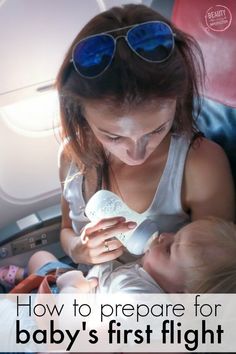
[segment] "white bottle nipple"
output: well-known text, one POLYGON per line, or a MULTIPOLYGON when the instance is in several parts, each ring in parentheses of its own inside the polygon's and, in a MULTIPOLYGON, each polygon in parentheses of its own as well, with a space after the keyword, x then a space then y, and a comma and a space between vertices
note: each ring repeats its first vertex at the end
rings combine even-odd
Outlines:
POLYGON ((109 191, 105 190, 100 190, 94 194, 88 202, 86 207, 85 212, 88 218, 92 221, 97 222, 102 219, 106 218, 110 218, 116 216, 121 216, 125 217, 126 221, 133 221, 137 223, 136 228, 116 236, 122 243, 126 247, 129 252, 136 255, 140 255, 144 253, 146 246, 147 242, 152 235, 157 232, 158 228, 157 223, 149 219, 146 219, 144 215, 138 213, 129 208, 117 195, 109 191))

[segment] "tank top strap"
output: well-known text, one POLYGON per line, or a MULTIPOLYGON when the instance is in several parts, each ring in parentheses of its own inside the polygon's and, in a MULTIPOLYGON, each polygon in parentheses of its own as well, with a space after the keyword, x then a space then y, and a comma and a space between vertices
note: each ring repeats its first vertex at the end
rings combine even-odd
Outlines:
POLYGON ((182 206, 181 196, 182 186, 185 164, 186 159, 190 144, 190 139, 183 135, 172 134, 167 161, 161 178, 158 186, 157 191, 152 204, 152 209, 159 210, 159 213, 164 215, 169 214, 178 214, 183 211, 182 206))
POLYGON ((71 162, 66 178, 64 185, 63 191, 63 195, 69 203, 71 199, 75 199, 79 200, 83 202, 83 176, 79 171, 78 167, 76 166, 74 162, 71 162))

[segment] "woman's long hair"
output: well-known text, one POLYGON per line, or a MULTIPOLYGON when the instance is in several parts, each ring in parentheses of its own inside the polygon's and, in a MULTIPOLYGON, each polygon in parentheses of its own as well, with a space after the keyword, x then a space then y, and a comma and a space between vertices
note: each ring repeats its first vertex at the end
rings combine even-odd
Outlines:
POLYGON ((122 7, 114 7, 96 16, 83 28, 75 39, 68 51, 57 78, 56 85, 59 93, 62 130, 62 137, 65 142, 65 151, 78 166, 82 173, 92 167, 103 167, 106 163, 106 158, 102 147, 91 130, 84 116, 84 104, 93 101, 106 104, 111 107, 120 107, 130 109, 137 109, 150 100, 162 101, 164 99, 177 99, 177 106, 172 131, 190 135, 197 130, 195 120, 200 107, 198 86, 202 84, 202 70, 204 66, 201 52, 195 40, 190 36, 178 29, 166 19, 154 10, 143 5, 130 4, 122 7), (175 48, 169 59, 161 63, 147 63, 130 50, 124 40, 118 40, 114 58, 109 68, 99 77, 92 79, 83 78, 76 72, 71 61, 73 48, 76 43, 85 37, 119 28, 153 20, 163 21, 169 24, 175 34, 175 48), (193 112, 196 112, 194 117, 193 112))

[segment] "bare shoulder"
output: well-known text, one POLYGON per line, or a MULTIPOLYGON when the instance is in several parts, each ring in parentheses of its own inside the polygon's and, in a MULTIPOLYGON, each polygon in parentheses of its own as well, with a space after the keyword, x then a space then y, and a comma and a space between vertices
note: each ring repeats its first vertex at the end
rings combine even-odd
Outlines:
POLYGON ((219 163, 226 163, 228 166, 228 160, 224 151, 222 147, 216 143, 205 138, 198 138, 191 146, 189 152, 187 162, 193 168, 199 164, 210 163, 214 164, 215 160, 219 163))
POLYGON ((223 149, 217 144, 204 138, 199 138, 194 142, 189 151, 186 162, 185 173, 185 180, 184 184, 185 190, 185 201, 187 206, 196 218, 208 215, 213 215, 228 219, 233 219, 234 215, 234 188, 232 175, 228 159, 223 149))
POLYGON ((197 138, 191 146, 189 151, 189 155, 188 158, 190 163, 194 161, 194 162, 199 161, 199 162, 209 158, 210 157, 214 159, 215 158, 220 158, 224 160, 229 161, 228 160, 224 151, 222 147, 216 143, 212 141, 205 138, 197 138))

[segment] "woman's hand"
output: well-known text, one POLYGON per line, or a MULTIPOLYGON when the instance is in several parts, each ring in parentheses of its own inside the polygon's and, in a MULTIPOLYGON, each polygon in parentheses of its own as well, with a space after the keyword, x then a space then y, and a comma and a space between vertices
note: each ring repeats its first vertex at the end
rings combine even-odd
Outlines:
POLYGON ((115 217, 114 218, 104 219, 96 223, 88 223, 82 232, 81 237, 75 237, 71 246, 71 250, 70 254, 73 261, 77 263, 96 264, 105 262, 110 261, 117 258, 122 255, 123 251, 123 245, 115 236, 123 232, 127 232, 136 227, 136 222, 126 222, 124 217, 115 217))

